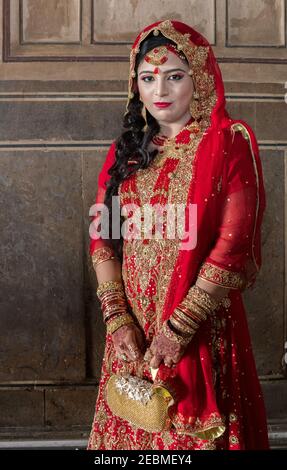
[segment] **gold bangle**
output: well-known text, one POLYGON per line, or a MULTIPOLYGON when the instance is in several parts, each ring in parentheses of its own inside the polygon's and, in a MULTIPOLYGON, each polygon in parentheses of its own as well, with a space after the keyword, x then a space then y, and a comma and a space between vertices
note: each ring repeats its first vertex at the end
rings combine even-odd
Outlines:
POLYGON ((188 335, 192 335, 194 331, 194 330, 198 328, 198 324, 196 327, 197 328, 192 328, 192 327, 185 324, 179 319, 176 318, 172 316, 169 320, 170 320, 170 324, 177 330, 178 330, 180 334, 187 336, 188 335))
POLYGON ((103 311, 104 321, 106 321, 107 316, 110 316, 110 314, 119 312, 126 313, 127 313, 127 309, 124 307, 120 307, 116 305, 112 308, 108 308, 103 311))
POLYGON ((105 246, 106 247, 102 247, 95 250, 92 255, 92 263, 94 267, 94 268, 99 264, 105 261, 112 259, 116 259, 116 257, 113 249, 109 247, 105 246))
MULTIPOLYGON (((207 319, 207 315, 203 309, 200 306, 193 302, 191 302, 188 307, 188 310, 186 314, 191 316, 195 321, 204 321, 207 319)), ((178 307, 181 308, 181 306, 178 307)))
POLYGON ((209 309, 210 310, 214 310, 219 306, 220 302, 215 298, 207 292, 195 284, 190 290, 189 293, 191 294, 192 300, 196 301, 198 303, 205 308, 209 309))
POLYGON ((176 308, 173 313, 171 317, 171 319, 174 318, 176 319, 177 317, 185 322, 186 324, 194 329, 198 328, 198 324, 189 316, 181 311, 177 308, 176 308))
POLYGON ((105 316, 104 320, 106 324, 110 322, 112 318, 114 318, 112 319, 118 318, 122 316, 127 313, 126 311, 122 312, 124 311, 120 311, 118 312, 111 312, 105 316))
POLYGON ((110 280, 112 281, 105 281, 99 284, 99 285, 96 292, 98 297, 100 298, 102 295, 104 293, 108 291, 123 291, 123 288, 122 281, 110 280))
POLYGON ((118 318, 114 319, 115 320, 111 319, 111 321, 107 323, 107 332, 108 334, 112 334, 116 331, 121 327, 129 324, 134 323, 134 321, 132 317, 128 314, 124 314, 118 318))
POLYGON ((182 336, 171 330, 171 329, 168 325, 167 321, 166 320, 163 324, 162 331, 165 336, 169 339, 183 346, 186 346, 190 341, 192 337, 192 335, 191 335, 187 337, 182 336))
POLYGON ((191 334, 199 328, 201 322, 206 320, 208 315, 214 312, 220 304, 220 302, 198 286, 194 285, 189 289, 188 293, 184 299, 175 309, 170 318, 170 322, 179 332, 183 332, 185 334, 191 334))

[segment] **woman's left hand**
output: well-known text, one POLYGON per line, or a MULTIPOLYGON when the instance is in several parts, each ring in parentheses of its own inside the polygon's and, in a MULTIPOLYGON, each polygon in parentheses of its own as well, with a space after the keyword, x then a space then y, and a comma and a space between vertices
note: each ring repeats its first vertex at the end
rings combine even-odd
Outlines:
POLYGON ((166 337, 161 331, 159 334, 154 337, 150 347, 146 352, 144 358, 149 363, 152 368, 158 368, 163 361, 165 365, 171 367, 179 362, 185 351, 186 347, 166 337))

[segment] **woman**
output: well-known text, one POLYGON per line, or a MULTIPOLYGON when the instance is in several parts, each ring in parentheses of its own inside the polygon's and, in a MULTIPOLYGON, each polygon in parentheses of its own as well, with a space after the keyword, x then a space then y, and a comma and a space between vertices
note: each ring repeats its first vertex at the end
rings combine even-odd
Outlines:
MULTIPOLYGON (((268 449, 268 440, 264 404, 255 366, 241 292, 253 284, 261 265, 260 231, 265 205, 265 197, 261 166, 256 139, 250 127, 242 121, 231 120, 225 108, 224 88, 220 70, 208 41, 186 24, 172 19, 147 26, 136 38, 131 51, 128 101, 124 121, 125 132, 111 145, 99 177, 96 203, 105 203, 111 210, 112 196, 118 195, 121 209, 130 203, 141 209, 142 220, 146 224, 144 207, 170 205, 196 208, 196 237, 189 213, 185 212, 181 225, 184 235, 167 236, 168 222, 162 225, 162 237, 158 236, 158 224, 152 224, 149 238, 141 227, 140 237, 130 236, 127 230, 120 239, 91 237, 90 250, 99 285, 97 292, 107 327, 106 346, 95 416, 87 449, 155 449, 159 450, 214 449, 268 449), (169 409, 169 425, 162 431, 147 431, 113 413, 107 403, 107 383, 112 374, 129 373, 152 381, 151 368, 158 368, 156 379, 174 393, 175 400, 169 409)), ((128 209, 121 220, 127 222, 134 211, 128 209)), ((93 222, 100 222, 98 214, 93 222)))

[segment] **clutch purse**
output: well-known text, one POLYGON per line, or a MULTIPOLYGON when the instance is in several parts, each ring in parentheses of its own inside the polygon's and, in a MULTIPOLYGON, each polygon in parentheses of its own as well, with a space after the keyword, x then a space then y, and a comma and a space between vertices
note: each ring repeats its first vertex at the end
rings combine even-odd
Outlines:
MULTIPOLYGON (((168 414, 168 409, 174 402, 173 397, 167 389, 159 384, 155 384, 145 379, 130 375, 122 376, 113 374, 109 379, 107 383, 106 394, 107 402, 113 414, 121 418, 126 420, 135 426, 149 432, 159 432, 164 430, 168 430, 171 426, 171 421, 168 414)), ((152 369, 152 375, 154 380, 158 369, 152 369)))

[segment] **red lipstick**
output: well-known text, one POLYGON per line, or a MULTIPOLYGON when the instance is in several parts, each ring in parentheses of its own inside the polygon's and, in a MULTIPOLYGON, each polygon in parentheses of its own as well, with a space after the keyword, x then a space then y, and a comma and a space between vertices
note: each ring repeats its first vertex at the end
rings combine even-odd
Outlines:
POLYGON ((173 103, 169 102, 154 102, 154 105, 159 108, 165 108, 171 105, 173 103))

